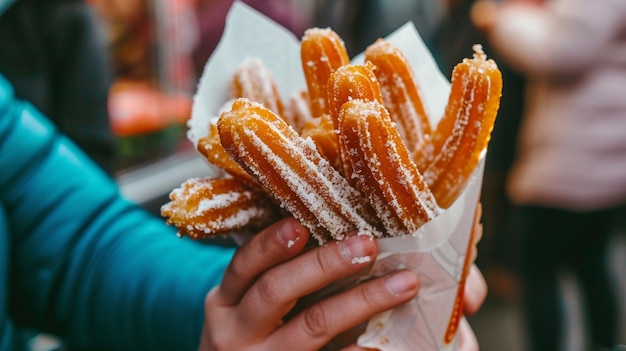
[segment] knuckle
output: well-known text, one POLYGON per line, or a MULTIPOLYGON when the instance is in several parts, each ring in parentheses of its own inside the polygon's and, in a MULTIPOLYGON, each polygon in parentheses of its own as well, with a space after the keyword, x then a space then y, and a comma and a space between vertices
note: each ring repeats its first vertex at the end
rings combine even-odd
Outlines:
POLYGON ((260 299, 268 303, 274 303, 278 302, 282 300, 282 298, 279 280, 274 274, 268 273, 264 275, 257 281, 256 286, 260 299))
POLYGON ((210 350, 219 351, 232 349, 232 343, 226 340, 219 339, 219 337, 215 337, 213 338, 207 342, 209 351, 210 350))
POLYGON ((240 247, 231 261, 227 269, 227 273, 240 280, 247 279, 252 279, 252 277, 259 273, 258 268, 264 265, 266 261, 270 261, 277 256, 278 252, 277 248, 280 247, 276 244, 277 236, 275 235, 257 235, 240 247))
POLYGON ((326 316, 322 307, 318 305, 314 305, 303 312, 304 328, 305 328, 304 332, 309 335, 316 338, 322 337, 328 335, 328 327, 327 323, 326 316))
POLYGON ((358 290, 360 290, 361 300, 364 302, 365 306, 372 307, 374 307, 378 305, 376 297, 380 294, 378 294, 374 291, 371 291, 374 289, 368 289, 364 287, 362 287, 358 290))
POLYGON ((227 274, 238 280, 247 279, 249 274, 250 269, 247 264, 236 256, 230 263, 227 268, 227 274))
POLYGON ((331 259, 327 253, 331 251, 329 250, 318 249, 316 253, 316 257, 317 265, 323 275, 330 275, 333 271, 333 267, 337 266, 333 264, 332 265, 331 259))
POLYGON ((217 286, 212 289, 205 295, 204 304, 205 311, 210 309, 216 302, 218 298, 218 292, 219 286, 217 286))
POLYGON ((262 254, 260 255, 265 255, 269 252, 275 251, 276 246, 276 241, 278 240, 278 236, 276 235, 264 235, 260 236, 259 244, 257 246, 256 244, 257 253, 262 254))

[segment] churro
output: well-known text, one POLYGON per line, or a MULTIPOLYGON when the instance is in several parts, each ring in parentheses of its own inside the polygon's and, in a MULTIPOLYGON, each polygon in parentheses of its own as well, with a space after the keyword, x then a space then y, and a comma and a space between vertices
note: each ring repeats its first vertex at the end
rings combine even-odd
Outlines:
POLYGON ((339 130, 343 138, 353 170, 353 176, 358 180, 357 185, 367 196, 370 203, 383 223, 387 235, 391 236, 412 234, 423 224, 432 219, 438 213, 438 207, 434 197, 411 158, 410 154, 393 123, 386 109, 377 101, 352 100, 343 105, 340 114, 339 130))
POLYGON ((170 194, 170 201, 161 207, 161 214, 166 217, 166 222, 177 227, 179 236, 187 235, 193 239, 198 239, 222 235, 238 230, 245 230, 256 231, 270 224, 279 218, 278 207, 272 203, 273 199, 266 193, 259 189, 248 187, 234 178, 191 178, 182 184, 180 188, 174 189, 170 194))
POLYGON ((243 61, 235 72, 231 81, 230 91, 232 98, 237 98, 244 97, 256 102, 261 103, 274 112, 283 117, 284 109, 283 103, 272 73, 258 57, 249 57, 243 60, 243 61))
POLYGON ((380 39, 366 48, 365 55, 365 60, 374 64, 374 71, 381 88, 384 106, 388 110, 392 120, 396 123, 396 127, 410 152, 420 149, 432 133, 429 118, 425 110, 420 89, 415 78, 414 73, 402 51, 387 41, 380 39))
POLYGON ((442 208, 448 208, 455 200, 469 179, 483 151, 487 146, 498 110, 502 87, 502 79, 501 74, 494 61, 486 58, 479 45, 476 45, 474 59, 465 59, 454 67, 451 83, 451 90, 445 112, 431 138, 431 144, 427 148, 433 151, 431 160, 427 154, 421 154, 416 160, 418 167, 422 167, 425 180, 442 208))
POLYGON ((349 58, 343 40, 334 31, 329 28, 311 28, 306 30, 302 38, 301 45, 301 57, 303 72, 306 80, 311 106, 311 113, 314 118, 328 113, 327 88, 327 83, 331 73, 341 66, 345 65, 349 63, 349 58))
POLYGON ((217 127, 217 119, 212 119, 209 125, 209 133, 206 135, 198 139, 197 151, 208 160, 207 161, 220 169, 225 171, 243 182, 253 186, 258 184, 239 164, 234 161, 222 146, 217 127))
MULTIPOLYGON (((378 101, 382 103, 382 94, 377 80, 372 70, 373 66, 367 63, 363 65, 349 64, 340 67, 332 73, 328 81, 328 91, 329 113, 332 119, 334 127, 337 131, 339 124, 339 113, 344 103, 355 99, 359 99, 369 101, 378 101)), ((351 162, 348 161, 347 151, 343 142, 341 133, 336 133, 336 137, 338 141, 339 154, 341 159, 341 172, 348 180, 354 186, 354 181, 352 177, 351 162)))
POLYGON ((233 159, 237 162, 260 182, 269 193, 276 197, 291 214, 310 230, 311 234, 321 243, 330 239, 343 240, 345 233, 356 230, 363 234, 378 236, 383 235, 372 223, 377 218, 368 209, 362 195, 348 183, 319 153, 315 145, 308 139, 301 138, 285 121, 262 105, 246 99, 238 99, 233 104, 231 110, 221 114, 218 123, 218 129, 222 143, 233 159))

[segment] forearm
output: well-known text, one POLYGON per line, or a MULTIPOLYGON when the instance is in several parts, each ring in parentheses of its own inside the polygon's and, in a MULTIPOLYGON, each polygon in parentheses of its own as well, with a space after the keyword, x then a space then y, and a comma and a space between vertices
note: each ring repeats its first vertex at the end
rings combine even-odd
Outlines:
POLYGON ((122 226, 112 225, 111 231, 116 232, 105 239, 83 243, 97 246, 86 250, 77 249, 86 256, 77 258, 72 262, 60 295, 67 300, 57 300, 58 310, 62 312, 60 318, 72 321, 68 341, 79 346, 117 349, 150 350, 192 350, 197 348, 204 314, 203 305, 205 294, 221 280, 222 272, 230 258, 230 250, 209 246, 200 246, 187 240, 178 239, 173 233, 164 229, 162 224, 150 218, 137 217, 135 223, 128 221, 122 226))
POLYGON ((10 221, 14 257, 11 306, 23 324, 65 335, 70 342, 85 347, 124 349, 177 350, 192 349, 198 344, 203 314, 203 298, 210 288, 218 283, 233 250, 201 245, 176 238, 174 229, 121 198, 113 181, 95 167, 68 139, 57 134, 49 122, 28 104, 13 104, 0 120, 0 159, 3 169, 0 179, 0 195, 10 221))

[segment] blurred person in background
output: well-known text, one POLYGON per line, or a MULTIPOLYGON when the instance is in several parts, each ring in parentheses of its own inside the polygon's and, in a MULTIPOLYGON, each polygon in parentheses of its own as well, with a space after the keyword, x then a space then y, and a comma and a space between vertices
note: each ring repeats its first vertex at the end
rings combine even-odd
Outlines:
POLYGON ((81 0, 0 0, 0 70, 13 85, 17 96, 32 102, 51 119, 60 130, 80 146, 95 161, 110 174, 116 170, 116 139, 111 131, 107 103, 108 94, 112 81, 112 77, 105 38, 96 15, 88 4, 81 0))
POLYGON ((622 0, 573 0, 533 1, 512 0, 500 3, 483 1, 477 3, 472 12, 475 24, 484 30, 492 47, 502 59, 528 79, 527 97, 516 157, 507 184, 508 195, 516 205, 516 220, 521 232, 521 273, 526 320, 531 350, 559 350, 564 344, 563 302, 559 297, 559 278, 564 271, 574 273, 581 289, 591 348, 609 348, 616 344, 619 311, 615 286, 608 269, 608 243, 614 233, 616 220, 623 212, 626 199, 626 53, 626 2, 622 0))

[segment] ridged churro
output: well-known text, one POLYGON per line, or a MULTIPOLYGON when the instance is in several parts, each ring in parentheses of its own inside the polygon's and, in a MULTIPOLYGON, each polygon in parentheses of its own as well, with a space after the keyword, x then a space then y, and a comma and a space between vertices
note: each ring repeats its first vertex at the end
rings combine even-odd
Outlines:
POLYGON ((373 71, 377 78, 381 88, 384 106, 388 110, 392 120, 396 123, 396 127, 410 152, 420 149, 432 133, 429 118, 426 112, 420 90, 411 67, 403 52, 384 39, 379 39, 365 50, 365 60, 371 62, 375 67, 373 71))
POLYGON ((259 184, 238 164, 234 161, 222 146, 217 127, 217 119, 213 119, 209 125, 209 133, 206 135, 198 139, 197 151, 206 158, 208 162, 230 174, 246 184, 254 186, 259 184))
POLYGON ((311 106, 311 113, 314 118, 328 113, 327 88, 327 83, 331 73, 341 66, 345 65, 349 63, 349 58, 343 40, 334 31, 329 28, 311 28, 306 30, 302 38, 301 45, 301 57, 303 72, 306 80, 311 106))
POLYGON ((167 223, 177 227, 179 236, 186 235, 194 239, 198 239, 222 235, 238 230, 247 230, 256 231, 270 224, 279 218, 278 207, 272 203, 272 199, 263 191, 257 188, 248 187, 234 178, 191 178, 170 193, 170 201, 161 207, 161 212, 167 219, 167 223))
MULTIPOLYGON (((328 83, 328 91, 329 113, 332 119, 335 130, 337 130, 339 125, 339 113, 344 103, 355 99, 359 99, 369 101, 378 101, 382 103, 382 94, 377 80, 372 70, 373 66, 367 63, 363 65, 350 64, 342 66, 333 72, 330 77, 328 83)), ((338 141, 339 154, 341 158, 341 172, 348 180, 354 186, 354 181, 352 177, 351 163, 347 159, 347 151, 343 142, 341 133, 336 133, 336 137, 338 141)))
POLYGON ((230 91, 232 98, 237 98, 244 97, 262 104, 279 115, 283 117, 284 109, 284 105, 276 84, 272 73, 258 57, 247 57, 239 66, 235 72, 231 81, 230 91))
POLYGON ((443 208, 447 208, 452 204, 467 182, 479 160, 481 154, 487 146, 498 110, 502 87, 502 80, 501 73, 493 60, 488 60, 480 47, 474 46, 476 52, 473 59, 465 59, 454 67, 451 83, 451 91, 444 115, 438 124, 431 140, 432 159, 424 155, 415 160, 419 167, 423 167, 424 177, 436 198, 439 205, 443 208))
POLYGON ((387 235, 391 236, 412 234, 422 225, 436 216, 438 209, 436 201, 411 158, 410 154, 393 123, 387 111, 382 104, 377 101, 352 100, 343 105, 340 114, 339 130, 343 138, 353 170, 353 177, 358 179, 357 185, 367 196, 370 203, 383 223, 387 235))
POLYGON ((368 211, 360 193, 349 185, 347 181, 319 153, 313 143, 297 134, 285 121, 262 105, 246 99, 238 99, 233 104, 231 110, 221 114, 218 123, 218 128, 223 146, 236 161, 262 184, 269 193, 276 197, 289 212, 309 229, 312 235, 321 243, 331 239, 341 240, 346 233, 354 230, 376 236, 383 235, 371 222, 377 218, 368 211))

